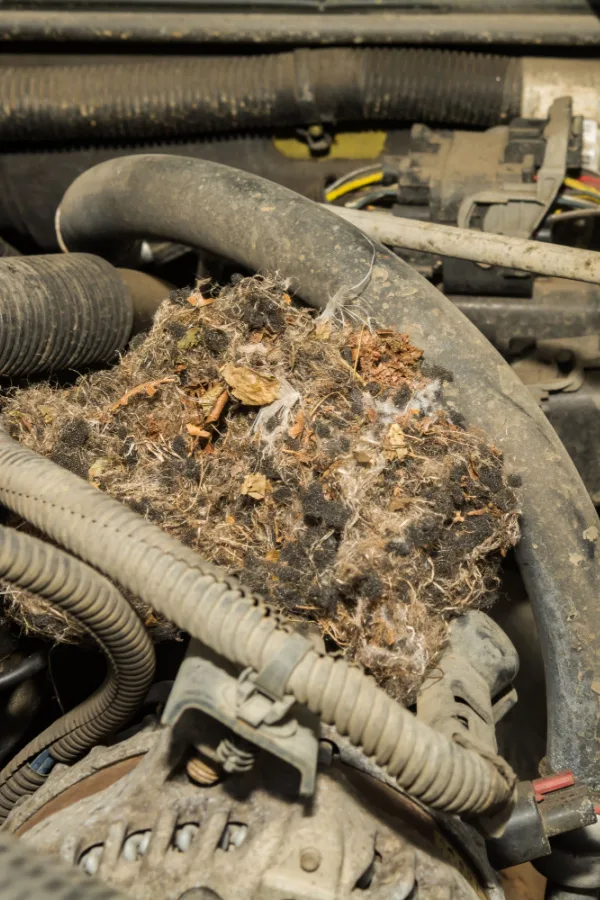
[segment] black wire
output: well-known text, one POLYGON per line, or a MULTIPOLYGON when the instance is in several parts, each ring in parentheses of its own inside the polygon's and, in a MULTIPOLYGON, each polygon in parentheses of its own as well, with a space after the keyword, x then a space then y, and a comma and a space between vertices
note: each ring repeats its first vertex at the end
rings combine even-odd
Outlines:
POLYGON ((41 652, 35 652, 21 662, 15 667, 7 672, 0 673, 0 691, 5 691, 17 686, 26 680, 42 671, 46 666, 46 656, 41 652))

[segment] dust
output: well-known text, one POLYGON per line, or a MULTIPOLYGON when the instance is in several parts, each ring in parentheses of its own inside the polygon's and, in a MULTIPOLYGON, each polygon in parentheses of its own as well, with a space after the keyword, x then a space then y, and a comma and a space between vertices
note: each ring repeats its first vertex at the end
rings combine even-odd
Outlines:
MULTIPOLYGON (((501 558, 518 539, 517 500, 503 473, 501 456, 482 434, 466 430, 444 407, 441 387, 450 374, 429 368, 405 335, 370 324, 340 325, 294 305, 281 279, 258 276, 235 281, 220 291, 207 285, 173 293, 159 310, 151 333, 137 338, 115 368, 81 377, 73 387, 57 388, 44 383, 13 391, 4 404, 3 417, 16 438, 123 502, 213 562, 225 566, 292 620, 316 622, 328 644, 367 668, 392 695, 408 702, 443 645, 449 621, 466 609, 488 604, 493 599, 501 558)), ((27 629, 61 641, 80 639, 76 628, 14 590, 6 601, 6 614, 27 629)), ((157 639, 176 632, 135 598, 130 598, 157 639)))

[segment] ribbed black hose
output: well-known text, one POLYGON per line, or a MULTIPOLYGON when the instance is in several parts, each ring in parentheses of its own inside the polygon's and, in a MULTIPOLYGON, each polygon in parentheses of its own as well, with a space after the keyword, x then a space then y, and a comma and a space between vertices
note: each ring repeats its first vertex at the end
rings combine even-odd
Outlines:
POLYGON ((0 258, 0 376, 20 376, 60 370, 109 361, 125 344, 132 332, 133 308, 128 291, 116 270, 104 260, 87 254, 74 254, 70 257, 58 254, 48 256, 0 258))
MULTIPOLYGON (((255 271, 277 268, 312 306, 323 306, 331 298, 350 299, 357 313, 407 332, 445 382, 444 393, 471 425, 482 428, 503 452, 508 471, 521 480, 522 536, 517 552, 521 571, 536 615, 545 660, 549 721, 547 759, 549 770, 559 771, 570 768, 593 787, 600 788, 600 745, 597 740, 598 698, 593 686, 600 677, 600 645, 595 639, 600 612, 600 523, 589 496, 569 456, 535 400, 491 345, 445 297, 402 260, 374 244, 353 226, 296 194, 255 176, 207 162, 164 156, 140 156, 106 162, 82 175, 67 192, 57 216, 64 245, 72 250, 93 250, 108 253, 140 235, 200 246, 255 271), (358 284, 361 296, 351 300, 358 284)), ((16 495, 31 492, 25 475, 19 477, 19 489, 12 480, 18 464, 9 473, 5 461, 9 453, 0 451, 0 499, 27 514, 42 516, 34 491, 26 502, 16 495)), ((64 489, 55 501, 69 505, 69 495, 64 489)), ((90 543, 76 552, 90 553, 90 543)), ((39 495, 48 497, 49 483, 39 495)))
POLYGON ((9 835, 0 834, 0 900, 126 900, 126 895, 110 886, 95 881, 58 862, 38 853, 29 845, 9 835))
POLYGON ((0 773, 0 821, 4 820, 20 797, 37 789, 44 780, 44 762, 70 762, 114 732, 128 720, 146 694, 154 673, 154 648, 144 626, 132 608, 111 583, 89 567, 60 550, 22 532, 0 527, 0 580, 42 597, 78 621, 93 637, 106 655, 109 671, 103 684, 91 697, 52 724, 18 753, 0 773))
POLYGON ((132 60, 84 64, 0 66, 0 143, 20 144, 177 137, 220 131, 291 126, 320 122, 345 123, 425 121, 451 125, 488 126, 520 113, 521 61, 502 56, 438 50, 351 48, 317 48, 248 56, 162 57, 141 61, 132 60))

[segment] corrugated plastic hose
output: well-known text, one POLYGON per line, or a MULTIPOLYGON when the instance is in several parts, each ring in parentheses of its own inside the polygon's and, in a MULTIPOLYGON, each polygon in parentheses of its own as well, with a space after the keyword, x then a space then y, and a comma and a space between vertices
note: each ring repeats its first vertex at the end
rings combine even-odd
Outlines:
POLYGON ((4 820, 17 801, 23 796, 36 790, 55 761, 66 763, 74 760, 127 722, 147 692, 154 674, 155 658, 153 645, 143 624, 130 605, 110 582, 88 566, 59 549, 21 532, 0 526, 0 580, 43 598, 78 621, 93 637, 107 657, 109 671, 103 685, 88 699, 56 721, 21 750, 0 773, 0 821, 4 820))
POLYGON ((519 496, 522 510, 522 534, 516 557, 536 618, 545 665, 548 720, 547 764, 550 771, 570 769, 591 787, 600 789, 600 743, 597 739, 598 698, 592 686, 600 676, 600 643, 594 640, 600 611, 600 524, 594 505, 569 456, 537 402, 502 357, 453 304, 406 263, 371 240, 351 224, 295 193, 251 174, 202 160, 158 155, 141 155, 107 161, 82 174, 66 192, 57 215, 59 241, 70 251, 122 253, 123 245, 138 238, 169 240, 210 251, 252 271, 279 270, 304 301, 320 309, 328 303, 341 315, 349 303, 351 315, 400 329, 424 352, 424 361, 443 383, 444 398, 470 426, 483 430, 503 454, 507 472, 520 480, 519 496))
MULTIPOLYGON (((100 570, 227 659, 259 671, 275 657, 285 653, 290 634, 261 601, 244 590, 238 582, 124 506, 52 462, 23 447, 0 430, 0 501, 55 541, 100 570)), ((287 690, 384 766, 405 790, 432 807, 455 813, 480 813, 508 802, 512 794, 514 775, 499 757, 490 761, 455 744, 420 721, 380 689, 371 678, 342 660, 319 655, 307 640, 307 653, 288 679, 287 690)))

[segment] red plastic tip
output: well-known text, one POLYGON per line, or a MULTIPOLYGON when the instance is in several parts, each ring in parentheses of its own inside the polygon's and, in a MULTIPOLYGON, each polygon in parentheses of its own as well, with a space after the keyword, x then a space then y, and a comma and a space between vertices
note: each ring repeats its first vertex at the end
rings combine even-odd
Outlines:
POLYGON ((574 785, 575 783, 575 778, 572 771, 567 771, 535 780, 532 783, 534 790, 536 799, 539 803, 542 800, 544 795, 574 785))

